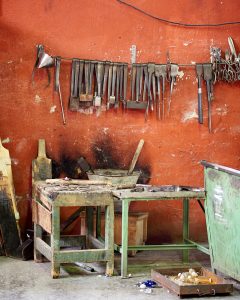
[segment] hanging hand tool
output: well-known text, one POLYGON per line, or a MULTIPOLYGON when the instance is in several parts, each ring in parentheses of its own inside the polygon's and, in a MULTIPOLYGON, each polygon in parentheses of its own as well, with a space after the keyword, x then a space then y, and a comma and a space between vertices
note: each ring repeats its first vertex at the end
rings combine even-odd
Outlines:
POLYGON ((119 96, 121 103, 123 100, 123 71, 124 73, 123 68, 123 64, 120 64, 120 81, 119 92, 119 96))
POLYGON ((63 104, 62 96, 61 92, 60 83, 60 73, 61 59, 60 57, 56 57, 55 60, 55 84, 54 89, 57 93, 58 92, 60 103, 62 116, 63 124, 65 125, 66 123, 64 111, 63 104))
POLYGON ((127 101, 127 105, 126 103, 128 109, 133 109, 146 110, 147 104, 147 102, 140 101, 141 88, 140 84, 141 80, 142 65, 140 64, 134 64, 133 75, 134 73, 134 78, 131 79, 135 81, 131 84, 133 89, 132 94, 133 98, 135 94, 135 99, 131 99, 130 101, 127 101))
POLYGON ((128 64, 124 64, 123 67, 123 108, 125 111, 127 100, 127 88, 128 72, 128 64))
POLYGON ((80 94, 80 101, 88 101, 87 96, 87 94, 89 89, 88 85, 89 87, 89 74, 90 62, 86 60, 85 62, 84 60, 84 89, 83 93, 80 94))
POLYGON ((87 95, 88 101, 92 101, 93 99, 93 89, 94 91, 93 83, 93 79, 94 69, 96 68, 97 64, 97 62, 95 61, 90 61, 90 68, 89 77, 88 90, 87 95))
POLYGON ((72 111, 77 111, 79 108, 79 103, 78 90, 79 82, 78 84, 79 76, 79 63, 78 59, 73 59, 72 62, 71 82, 71 89, 69 103, 69 109, 72 111))
POLYGON ((135 88, 136 78, 137 65, 135 63, 133 64, 132 65, 131 83, 131 100, 134 101, 134 92, 135 88))
POLYGON ((178 75, 179 67, 177 64, 172 64, 171 62, 170 69, 170 92, 168 106, 168 116, 170 112, 171 103, 171 99, 173 91, 174 84, 176 83, 176 76, 178 75))
POLYGON ((228 42, 230 49, 232 57, 232 60, 233 62, 236 61, 237 57, 238 57, 236 51, 233 40, 231 37, 228 37, 228 42))
POLYGON ((78 96, 80 99, 81 92, 82 94, 83 80, 83 76, 84 66, 84 62, 85 61, 81 60, 79 62, 80 64, 79 69, 79 73, 78 88, 78 96))
POLYGON ((212 130, 211 113, 211 104, 213 95, 212 92, 212 64, 210 63, 206 64, 203 64, 203 69, 204 79, 206 82, 207 86, 207 90, 208 108, 208 123, 209 130, 210 134, 212 130))
POLYGON ((139 71, 140 73, 139 77, 140 75, 139 83, 140 87, 139 88, 139 97, 143 102, 143 64, 139 64, 139 71))
POLYGON ((107 109, 111 108, 110 107, 110 103, 111 91, 112 79, 113 67, 113 63, 110 63, 108 77, 108 94, 107 98, 108 96, 107 100, 108 98, 107 105, 107 109))
POLYGON ((97 107, 101 106, 101 99, 102 89, 103 73, 103 62, 98 62, 97 65, 96 80, 97 78, 97 96, 95 96, 94 103, 95 107, 97 107))
POLYGON ((108 79, 109 73, 110 62, 108 61, 106 61, 104 65, 104 75, 103 84, 102 95, 101 95, 103 99, 105 97, 107 86, 108 79))
POLYGON ((152 84, 152 79, 155 69, 155 64, 153 63, 148 63, 147 68, 148 66, 148 99, 150 108, 153 112, 154 108, 153 105, 153 101, 154 95, 153 98, 151 92, 152 84))
POLYGON ((203 116, 202 99, 202 81, 203 69, 203 65, 201 64, 196 64, 196 69, 198 84, 198 120, 199 124, 203 124, 203 116))
POLYGON ((75 65, 75 71, 74 80, 73 93, 73 97, 76 98, 77 98, 77 104, 79 101, 79 96, 78 92, 79 84, 79 73, 80 61, 77 59, 76 58, 75 65))
POLYGON ((161 101, 161 90, 160 73, 160 65, 155 65, 155 74, 157 81, 157 97, 158 95, 156 103, 157 108, 156 112, 157 118, 159 121, 161 118, 161 105, 160 107, 161 101))
POLYGON ((116 97, 115 96, 115 90, 116 82, 117 68, 117 64, 115 63, 113 63, 112 76, 111 92, 111 96, 110 96, 108 104, 109 104, 108 109, 113 105, 115 104, 116 97))
POLYGON ((139 98, 140 82, 140 72, 141 72, 140 68, 140 64, 136 64, 136 83, 135 96, 136 94, 135 98, 136 102, 139 102, 139 98))
MULTIPOLYGON (((148 96, 147 99, 147 103, 145 113, 145 120, 147 120, 149 108, 150 102, 150 92, 151 94, 149 83, 148 69, 148 65, 144 65, 144 68, 143 66, 145 80, 144 87, 144 94, 146 91, 148 96)), ((144 98, 145 100, 145 95, 144 98)))
POLYGON ((119 94, 120 82, 120 64, 117 63, 116 79, 116 95, 114 107, 115 109, 119 107, 119 96, 120 92, 119 94))
MULTIPOLYGON (((85 62, 84 60, 84 92, 82 88, 82 93, 79 95, 80 99, 79 105, 84 108, 88 108, 92 105, 93 95, 91 94, 90 81, 91 74, 90 69, 90 61, 86 60, 85 62)), ((92 74, 93 72, 93 66, 92 69, 92 74)))
POLYGON ((159 65, 159 72, 162 79, 162 119, 164 119, 164 101, 165 89, 165 85, 167 74, 167 66, 166 64, 163 64, 159 65))

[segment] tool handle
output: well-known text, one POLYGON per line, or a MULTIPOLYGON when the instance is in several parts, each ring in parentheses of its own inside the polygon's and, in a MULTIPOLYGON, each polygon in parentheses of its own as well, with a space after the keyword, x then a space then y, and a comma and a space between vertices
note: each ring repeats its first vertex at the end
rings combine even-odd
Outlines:
POLYGON ((82 91, 82 81, 83 75, 84 61, 80 61, 79 74, 79 79, 78 83, 79 89, 79 97, 82 91))
POLYGON ((109 67, 108 80, 108 101, 111 95, 111 91, 112 77, 113 67, 112 62, 109 67))
POLYGON ((134 101, 134 92, 136 77, 136 70, 137 72, 136 67, 136 66, 134 63, 132 66, 132 75, 131 79, 132 77, 131 86, 131 100, 134 101))
POLYGON ((199 75, 198 80, 198 120, 199 124, 203 124, 203 115, 202 100, 202 93, 201 82, 201 78, 199 75))
POLYGON ((109 72, 110 62, 106 62, 104 68, 104 74, 103 87, 102 96, 104 96, 106 92, 107 82, 109 74, 109 72))
MULTIPOLYGON (((75 78, 74 80, 75 74, 75 59, 73 59, 72 62, 71 77, 71 87, 70 94, 72 98, 73 96, 74 84, 75 78)), ((59 90, 55 88, 55 91, 57 91, 59 90)))
POLYGON ((60 71, 61 59, 60 57, 56 57, 55 60, 55 79, 54 90, 57 91, 58 91, 59 83, 60 71))
POLYGON ((124 69, 123 71, 123 66, 121 63, 120 68, 120 82, 119 91, 119 95, 121 102, 123 99, 123 75, 124 69))
POLYGON ((85 66, 84 71, 85 75, 84 73, 85 77, 85 84, 86 94, 88 94, 89 88, 89 62, 87 61, 85 61, 85 66))
POLYGON ((46 149, 45 140, 43 139, 39 139, 38 144, 38 157, 41 158, 46 158, 46 149))
POLYGON ((111 96, 114 96, 116 80, 117 66, 115 63, 113 66, 112 84, 112 89, 111 96))
POLYGON ((74 83, 73 92, 73 97, 78 97, 78 89, 79 73, 79 68, 80 64, 79 60, 76 60, 75 69, 74 83))
POLYGON ((142 149, 144 144, 144 140, 142 138, 139 142, 139 143, 136 150, 133 158, 128 171, 128 174, 132 174, 135 167, 137 161, 142 149))
POLYGON ((116 84, 116 92, 115 107, 119 106, 118 105, 119 95, 120 79, 120 67, 121 66, 117 65, 117 69, 116 80, 117 81, 116 84))

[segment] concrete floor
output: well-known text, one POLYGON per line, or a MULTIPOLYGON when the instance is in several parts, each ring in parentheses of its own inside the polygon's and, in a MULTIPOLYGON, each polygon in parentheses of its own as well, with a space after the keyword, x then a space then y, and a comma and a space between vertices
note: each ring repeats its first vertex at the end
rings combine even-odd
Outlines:
MULTIPOLYGON (((150 268, 145 266, 147 264, 162 266, 163 264, 168 265, 174 261, 175 264, 180 263, 181 256, 177 252, 171 253, 161 252, 160 254, 155 251, 149 252, 140 252, 133 258, 129 258, 129 271, 133 276, 128 279, 123 279, 119 276, 107 277, 104 276, 104 264, 90 264, 96 272, 90 272, 85 270, 74 264, 63 265, 61 269, 61 277, 53 280, 50 276, 50 263, 48 262, 38 264, 33 261, 22 261, 5 257, 0 257, 0 299, 3 300, 26 300, 47 300, 78 299, 91 300, 102 299, 106 300, 110 299, 119 300, 137 299, 139 300, 151 298, 151 299, 166 300, 179 299, 177 296, 170 293, 165 288, 159 287, 152 289, 152 294, 146 294, 135 285, 140 281, 151 279, 150 274, 150 268), (132 268, 137 265, 138 268, 132 268)), ((227 299, 231 300, 240 299, 240 290, 237 282, 234 282, 234 291, 232 295, 228 296, 215 296, 214 299, 227 299)), ((199 253, 191 253, 191 259, 196 260, 202 265, 209 266, 209 261, 207 256, 199 253)), ((116 273, 119 272, 120 264, 120 256, 116 254, 116 273)), ((208 296, 203 299, 210 299, 208 296)), ((190 299, 200 299, 198 297, 190 299)))

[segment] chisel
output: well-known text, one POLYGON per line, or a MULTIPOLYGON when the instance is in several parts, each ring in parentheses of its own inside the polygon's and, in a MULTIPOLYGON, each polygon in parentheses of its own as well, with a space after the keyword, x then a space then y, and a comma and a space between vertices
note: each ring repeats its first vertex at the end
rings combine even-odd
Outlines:
POLYGON ((203 69, 203 65, 201 64, 196 64, 196 69, 198 84, 198 120, 199 124, 203 124, 203 116, 202 99, 202 79, 203 69))
POLYGON ((61 57, 56 57, 55 60, 55 91, 57 91, 59 96, 61 110, 63 123, 65 125, 66 123, 64 111, 63 104, 62 96, 61 92, 60 83, 60 71, 61 61, 61 57))
POLYGON ((212 86, 211 88, 212 82, 211 84, 212 78, 212 64, 210 63, 206 64, 203 64, 203 69, 204 79, 206 82, 207 86, 207 90, 208 108, 208 125, 209 131, 211 134, 212 129, 211 112, 212 93, 212 86))
POLYGON ((110 106, 115 104, 116 97, 115 96, 115 88, 116 82, 117 68, 117 64, 115 63, 113 63, 112 76, 111 92, 111 95, 109 99, 109 109, 110 107, 110 106))
POLYGON ((97 65, 96 80, 97 78, 97 96, 95 96, 94 103, 95 107, 97 107, 101 106, 101 93, 102 95, 101 91, 103 76, 103 62, 98 62, 97 65))
POLYGON ((111 93, 112 77, 113 67, 113 63, 110 63, 108 77, 108 94, 107 98, 108 96, 107 100, 108 98, 107 105, 107 109, 111 108, 110 107, 110 101, 111 93))

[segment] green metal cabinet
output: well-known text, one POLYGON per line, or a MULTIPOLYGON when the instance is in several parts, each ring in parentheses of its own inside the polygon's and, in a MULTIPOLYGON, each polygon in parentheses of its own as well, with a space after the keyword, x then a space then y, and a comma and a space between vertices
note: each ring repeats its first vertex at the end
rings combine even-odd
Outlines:
POLYGON ((232 277, 240 281, 240 171, 219 165, 214 164, 204 161, 201 162, 204 167, 204 175, 206 195, 205 208, 206 206, 206 219, 210 252, 212 268, 232 277))

